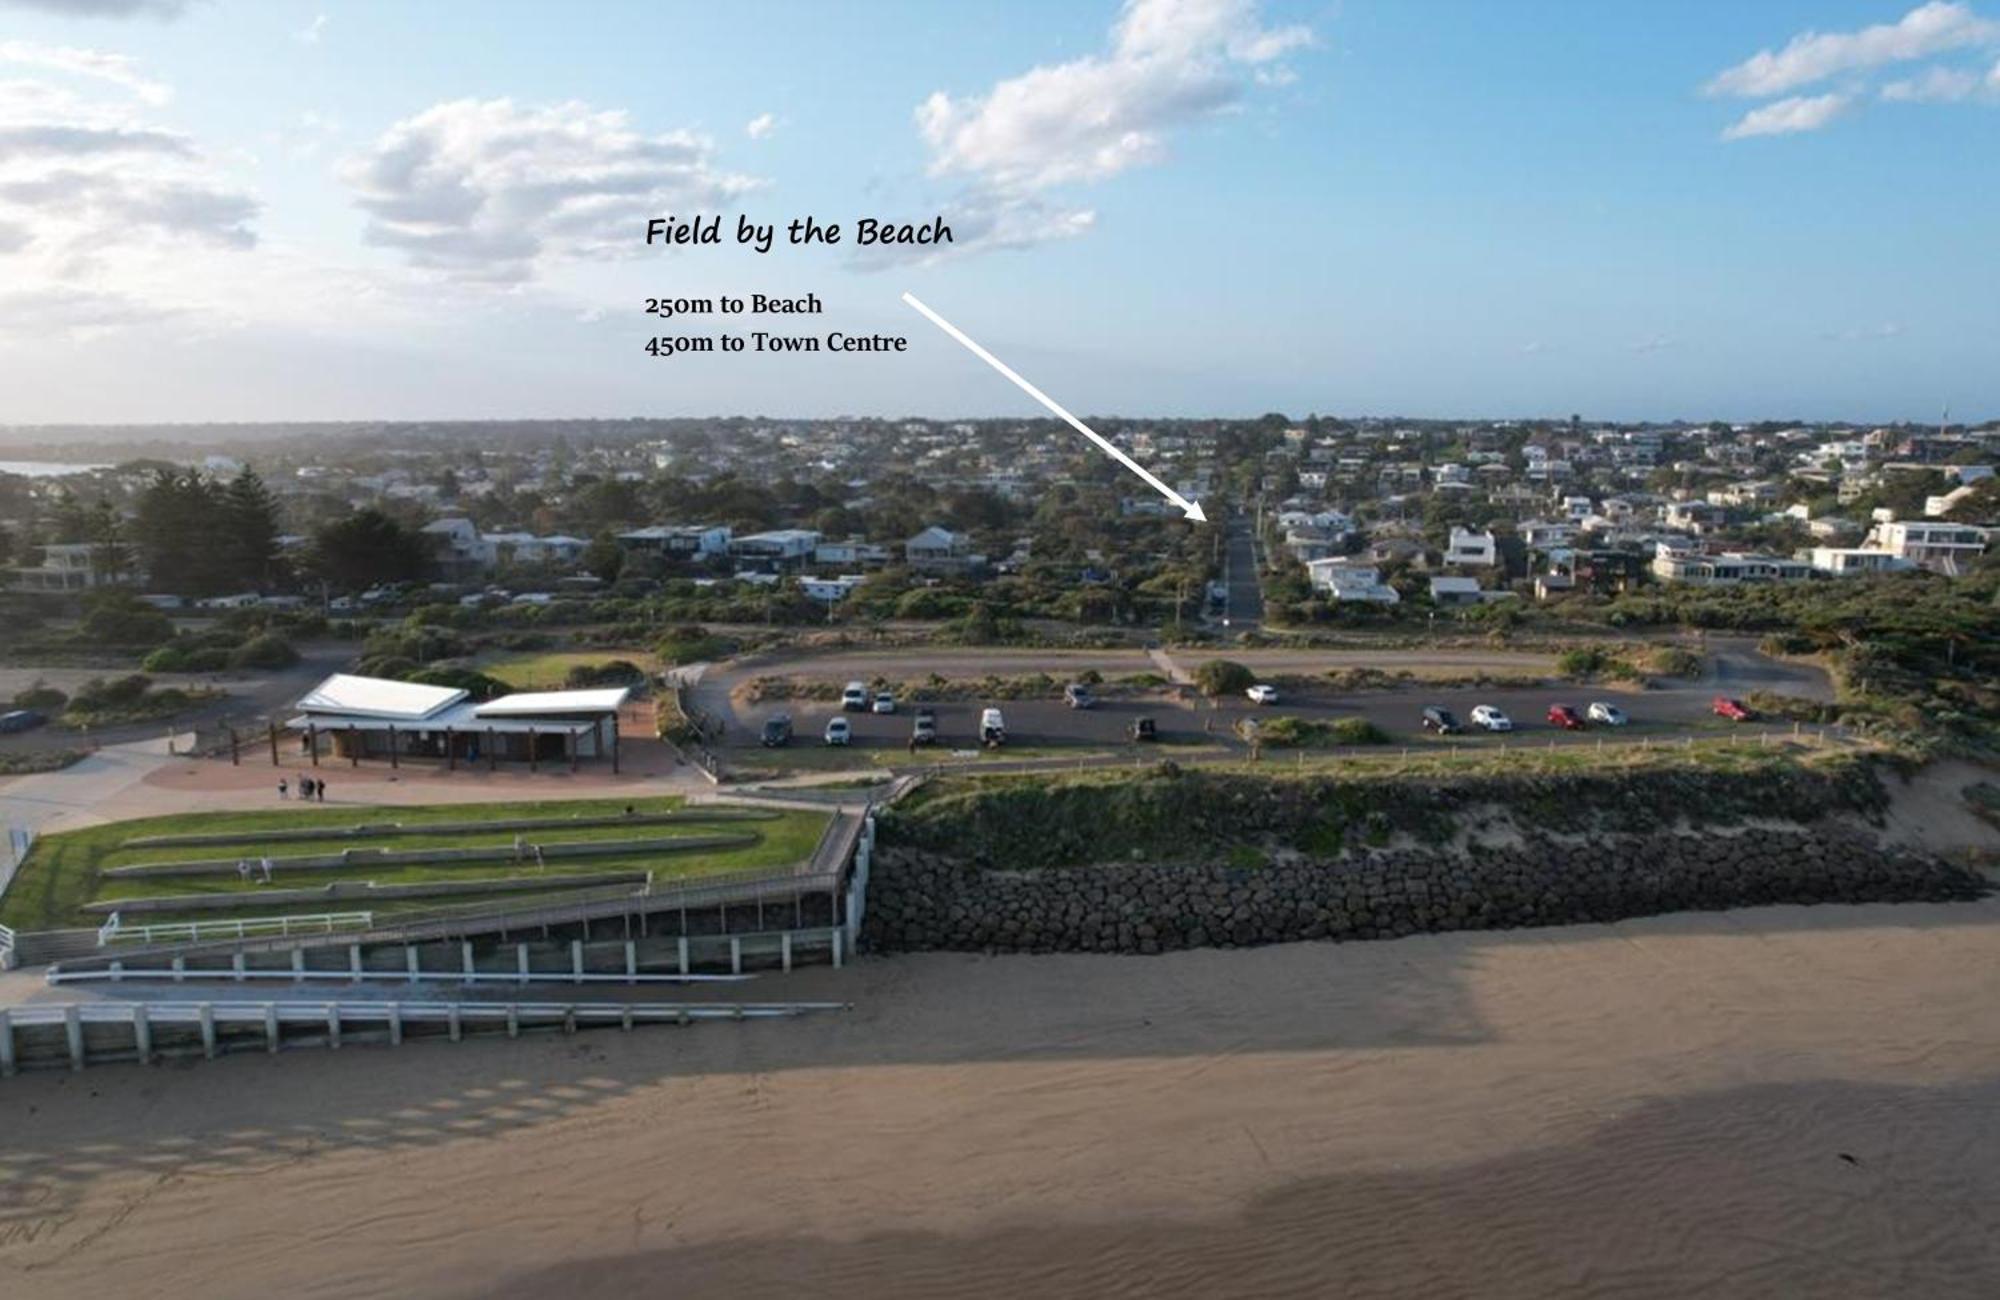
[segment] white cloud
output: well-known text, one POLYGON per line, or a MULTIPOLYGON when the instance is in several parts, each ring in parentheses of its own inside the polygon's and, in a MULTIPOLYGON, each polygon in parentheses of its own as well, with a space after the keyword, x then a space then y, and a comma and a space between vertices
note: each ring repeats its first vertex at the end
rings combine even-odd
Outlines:
POLYGON ((1724 141, 1763 136, 1791 134, 1818 130, 1836 119, 1849 105, 1849 96, 1837 93, 1808 97, 1789 97, 1753 109, 1721 133, 1724 141))
POLYGON ((1975 70, 1932 65, 1920 75, 1887 83, 1881 88, 1880 98, 1893 102, 1959 102, 1983 95, 1989 96, 2000 95, 2000 61, 1983 74, 1975 70))
POLYGON ((1778 51, 1765 50, 1715 76, 1705 88, 1708 93, 1755 97, 1780 95, 1838 74, 1915 60, 1958 49, 2000 41, 2000 24, 1978 17, 1968 5, 1954 0, 1928 0, 1891 24, 1879 24, 1848 33, 1802 32, 1778 51))
POLYGON ((745 127, 746 135, 753 140, 761 140, 770 136, 777 129, 778 121, 774 114, 767 112, 758 115, 750 120, 745 127))
MULTIPOLYGON (((1054 187, 1097 182, 1165 158, 1171 132, 1234 107, 1253 83, 1284 84, 1289 74, 1275 60, 1311 42, 1304 27, 1266 28, 1259 23, 1255 0, 1128 0, 1111 31, 1107 52, 1040 66, 997 83, 983 95, 959 98, 939 90, 916 109, 917 129, 930 150, 930 175, 968 179, 959 207, 986 226, 972 246, 1014 246, 1075 234, 1091 224, 1089 211, 1058 212, 1036 196, 1054 187)), ((969 251, 962 237, 952 251, 969 251)))
POLYGON ((1671 337, 1662 335, 1655 335, 1629 344, 1629 351, 1638 354, 1647 354, 1670 350, 1676 346, 1676 340, 1671 337))
POLYGON ((296 38, 301 42, 307 44, 316 44, 321 41, 328 22, 328 15, 323 12, 317 14, 306 27, 296 33, 296 38))
POLYGON ((32 9, 69 16, 121 18, 144 16, 165 20, 177 18, 193 6, 194 0, 0 0, 0 4, 22 9, 32 9))
POLYGON ((76 47, 53 46, 25 40, 0 41, 0 62, 35 67, 102 80, 123 87, 147 104, 160 105, 171 99, 171 88, 142 76, 134 60, 127 56, 76 47))
POLYGON ((370 148, 344 165, 340 173, 370 218, 365 237, 372 243, 401 251, 412 264, 468 281, 512 283, 531 279, 543 262, 586 254, 594 256, 637 255, 646 218, 717 211, 763 182, 719 169, 711 140, 688 131, 641 134, 622 111, 598 111, 578 102, 528 108, 503 100, 443 102, 392 126, 370 148))

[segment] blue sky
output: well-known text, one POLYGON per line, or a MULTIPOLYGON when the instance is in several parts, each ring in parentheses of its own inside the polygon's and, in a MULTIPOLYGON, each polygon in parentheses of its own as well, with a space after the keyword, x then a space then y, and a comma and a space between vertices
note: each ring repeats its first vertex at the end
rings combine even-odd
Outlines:
POLYGON ((897 301, 909 288, 1075 410, 1137 414, 1373 413, 1688 418, 2000 416, 2000 166, 2000 3, 1527 4, 1162 0, 1044 3, 436 4, 205 0, 0 0, 0 422, 710 414, 1006 414, 1034 408, 897 301), (817 291, 828 315, 799 329, 908 333, 912 351, 889 358, 644 357, 647 295, 817 291), (639 214, 708 207, 762 219, 951 216, 968 243, 944 259, 859 267, 845 250, 644 252, 639 214))

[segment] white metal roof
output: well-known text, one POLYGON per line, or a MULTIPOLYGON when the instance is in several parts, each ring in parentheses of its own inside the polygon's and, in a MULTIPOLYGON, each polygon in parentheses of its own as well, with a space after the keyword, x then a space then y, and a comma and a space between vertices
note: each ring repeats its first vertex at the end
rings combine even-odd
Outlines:
POLYGON ((298 701, 296 707, 309 714, 335 714, 392 721, 420 721, 428 719, 464 699, 467 693, 462 689, 412 683, 347 674, 336 673, 328 677, 298 701))
POLYGON ((616 712, 630 693, 627 687, 578 690, 516 693, 474 706, 472 712, 478 719, 616 712))

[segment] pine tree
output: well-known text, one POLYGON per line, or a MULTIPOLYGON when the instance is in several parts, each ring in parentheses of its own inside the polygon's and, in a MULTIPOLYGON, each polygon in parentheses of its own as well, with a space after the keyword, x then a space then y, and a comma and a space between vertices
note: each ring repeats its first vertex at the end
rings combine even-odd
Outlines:
POLYGON ((221 546, 232 585, 253 589, 267 589, 275 580, 278 556, 279 505, 255 471, 245 468, 221 493, 221 546))

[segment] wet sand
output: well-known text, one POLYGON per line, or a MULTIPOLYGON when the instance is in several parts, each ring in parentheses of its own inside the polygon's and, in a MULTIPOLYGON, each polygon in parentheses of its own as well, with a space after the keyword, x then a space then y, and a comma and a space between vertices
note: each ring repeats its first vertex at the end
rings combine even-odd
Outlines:
POLYGON ((1993 1296, 2000 1286, 2000 899, 1974 905, 1759 910, 1557 930, 1133 958, 925 956, 758 981, 756 997, 851 997, 855 1011, 795 1022, 322 1053, 15 1079, 0 1087, 0 1295, 743 1295, 786 1290, 818 1296, 1993 1296))

